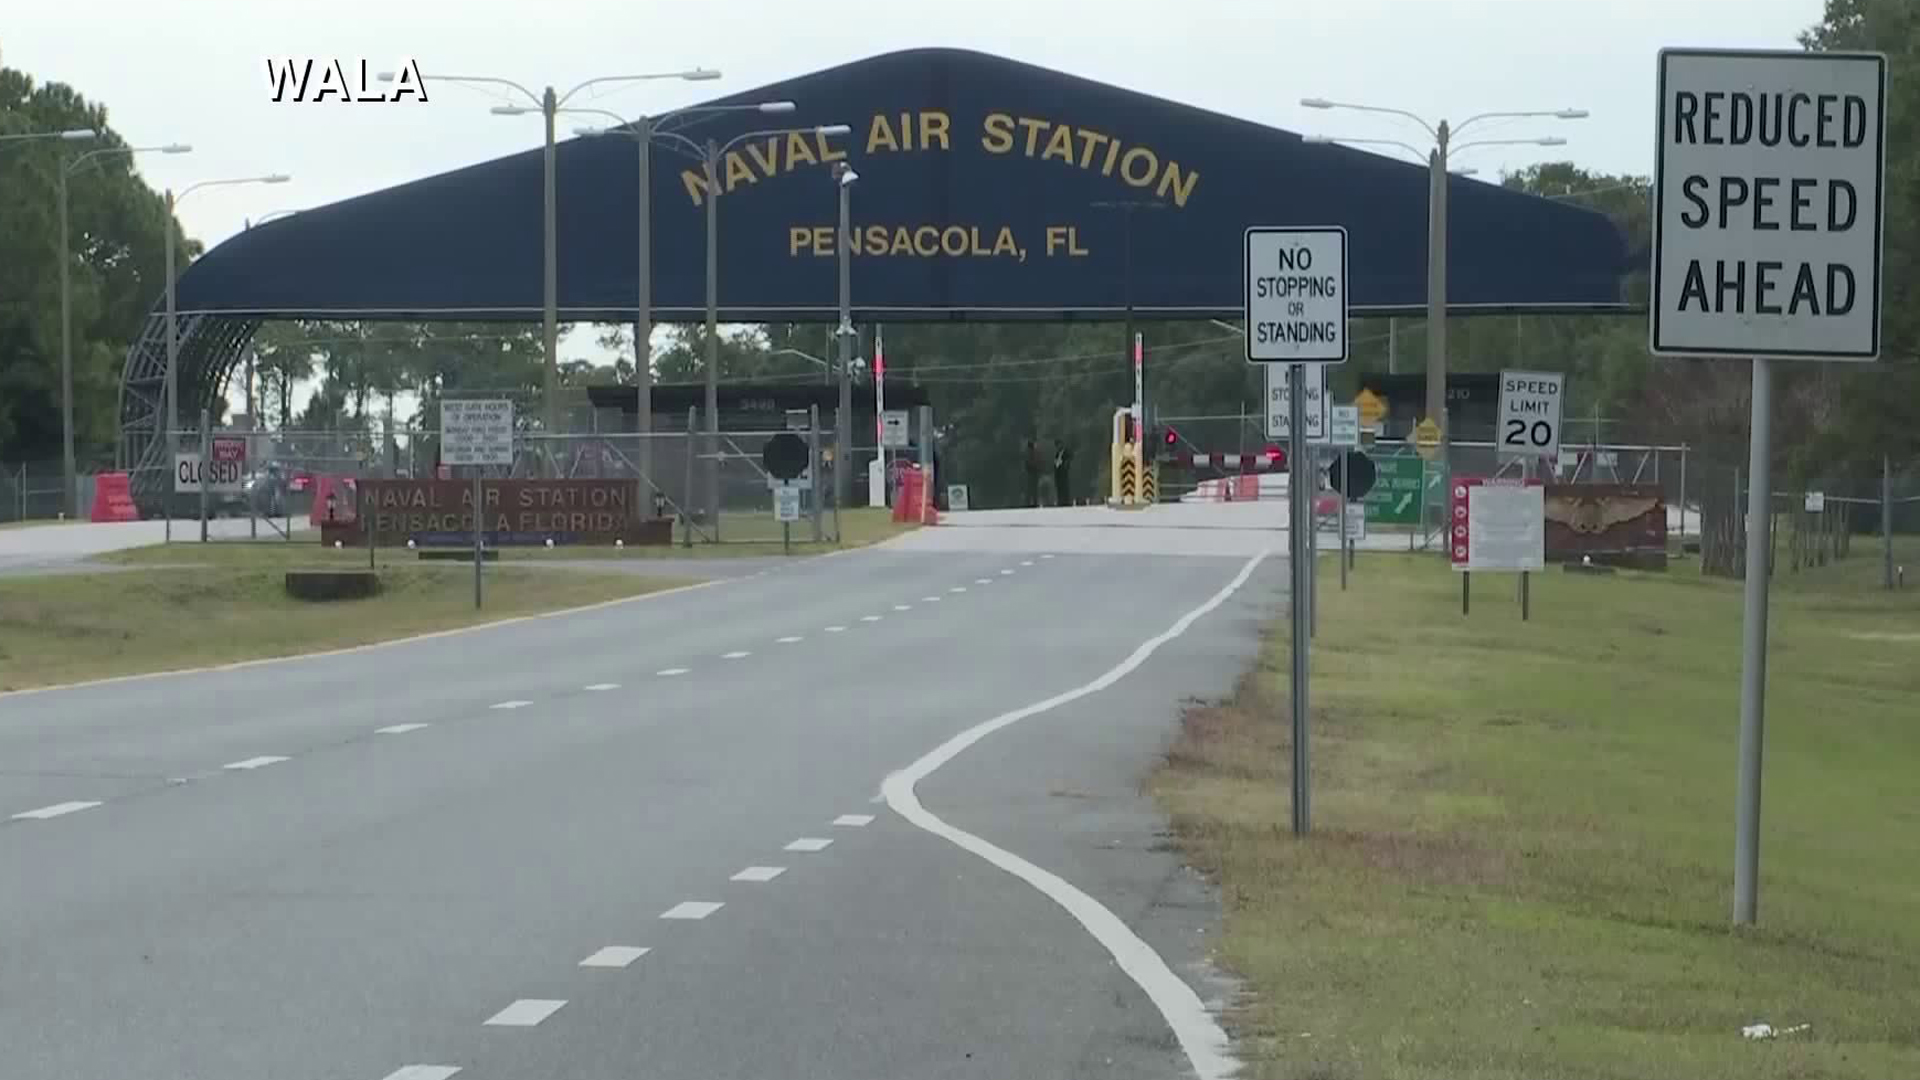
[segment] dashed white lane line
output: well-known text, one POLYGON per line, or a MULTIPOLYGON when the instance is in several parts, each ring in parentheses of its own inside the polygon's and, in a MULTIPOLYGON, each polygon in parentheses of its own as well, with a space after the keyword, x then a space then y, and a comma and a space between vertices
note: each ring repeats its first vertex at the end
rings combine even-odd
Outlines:
POLYGON ((781 875, 785 871, 785 867, 763 866, 748 866, 732 876, 730 880, 738 882, 749 882, 760 883, 769 882, 781 875))
POLYGON ((586 685, 583 689, 590 692, 599 692, 615 690, 620 687, 620 683, 596 683, 586 685))
POLYGON ((724 906, 722 902, 696 901, 683 901, 659 915, 661 919, 689 920, 703 920, 724 906))
POLYGON ((376 734, 387 734, 391 735, 404 734, 431 726, 427 723, 401 723, 376 729, 376 734))
POLYGON ((1054 554, 1047 553, 1049 554, 1043 554, 1039 557, 1044 560, 1049 560, 1055 558, 1054 554))
POLYGON ((723 654, 722 658, 728 660, 736 660, 746 658, 752 655, 750 651, 734 651, 723 654))
POLYGON ((949 593, 964 593, 968 590, 966 586, 954 586, 949 589, 949 593))
POLYGON ((69 801, 11 815, 14 820, 45 820, 73 813, 103 805, 101 801, 69 801))
POLYGON ((830 633, 835 633, 844 632, 847 628, 843 625, 826 626, 823 631, 830 633))
POLYGON ((992 579, 983 577, 981 578, 977 578, 974 583, 977 585, 988 585, 992 584, 992 579))
POLYGON ((403 1066, 387 1076, 383 1080, 447 1080, 462 1071, 461 1067, 453 1066, 416 1064, 403 1066))
POLYGON ((778 638, 776 643, 797 643, 804 640, 803 636, 793 635, 778 638))
POLYGON ((902 612, 911 610, 911 604, 893 604, 893 610, 897 612, 902 612))
POLYGON ((532 1027, 538 1025, 568 1003, 565 999, 518 999, 485 1022, 486 1026, 532 1027))
POLYGON ((1033 560, 1023 560, 1019 565, 1023 567, 1031 567, 1035 565, 1033 560))
POLYGON ((881 621, 883 617, 879 615, 868 615, 860 617, 862 622, 876 622, 881 621))
POLYGON ((650 951, 650 947, 618 946, 606 946, 594 952, 581 961, 578 966, 594 968, 625 968, 650 951))
POLYGON ((491 709, 502 710, 510 710, 522 708, 531 705, 532 701, 516 699, 500 702, 490 706, 491 709))
POLYGON ((942 597, 935 595, 930 595, 922 598, 922 602, 933 603, 941 602, 942 597))
POLYGON ((222 767, 229 770, 251 770, 291 760, 289 757, 281 756, 263 755, 226 764, 222 767))
POLYGON ((1197 620, 1224 604, 1244 584, 1267 555, 1254 555, 1225 586, 1093 681, 982 722, 949 739, 902 770, 887 776, 881 787, 888 805, 913 825, 950 842, 1031 885, 1071 915, 1108 951, 1120 968, 1149 996, 1169 1025, 1199 1080, 1223 1080, 1238 1071, 1225 1033, 1198 994, 1169 967, 1167 962, 1111 911, 1062 877, 948 823, 924 808, 914 791, 917 783, 990 734, 1028 718, 1104 690, 1138 668, 1164 644, 1183 635, 1197 620))
POLYGON ((690 669, 684 668, 669 668, 660 670, 655 675, 662 677, 672 677, 687 674, 690 669))
POLYGON ((1008 568, 1009 569, 1002 569, 998 572, 1003 576, 1011 576, 1016 572, 1012 569, 1008 568))
POLYGON ((803 837, 795 840, 785 845, 784 851, 812 853, 823 850, 834 842, 830 839, 822 838, 803 837))
POLYGON ((874 819, 874 815, 854 814, 843 814, 835 818, 832 823, 836 826, 855 827, 863 827, 871 823, 874 819))

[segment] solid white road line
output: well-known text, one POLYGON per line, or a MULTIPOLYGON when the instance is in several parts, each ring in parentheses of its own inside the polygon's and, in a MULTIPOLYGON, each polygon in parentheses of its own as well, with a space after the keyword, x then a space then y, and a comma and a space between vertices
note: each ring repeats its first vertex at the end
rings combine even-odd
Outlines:
POLYGON ((583 689, 587 691, 594 692, 610 691, 620 688, 620 683, 596 683, 586 685, 583 689))
POLYGON ((847 628, 842 625, 833 625, 824 628, 825 632, 834 633, 842 632, 847 628))
POLYGON ((567 1004, 566 1000, 546 999, 518 999, 485 1022, 486 1026, 532 1027, 538 1025, 567 1004))
POLYGON ((804 640, 803 636, 785 636, 777 639, 777 643, 796 643, 804 640))
POLYGON ((817 853, 829 846, 833 841, 829 839, 804 837, 795 840, 785 845, 784 850, 795 852, 817 853))
POLYGON ((1022 720, 1106 689, 1142 665, 1158 648, 1185 633, 1199 619, 1222 605, 1247 581, 1265 556, 1265 552, 1251 557, 1229 583, 1162 633, 1142 643, 1128 657, 1093 681, 1041 701, 987 720, 954 736, 901 771, 888 776, 881 787, 889 806, 912 824, 949 841, 1038 889, 1080 922, 1154 1002, 1170 1026, 1200 1080, 1224 1080, 1237 1070, 1224 1032, 1194 990, 1176 975, 1159 955, 1108 909, 1062 878, 945 821, 924 809, 915 792, 916 784, 986 736, 1022 720))
POLYGON ((625 968, 650 951, 650 947, 616 946, 607 946, 598 950, 581 961, 578 966, 597 968, 625 968))
POLYGON ((879 615, 867 615, 861 617, 861 621, 866 622, 876 622, 881 621, 883 617, 879 615))
POLYGON ((263 755, 226 764, 223 768, 231 770, 251 770, 290 760, 290 758, 282 756, 263 755))
POLYGON ((403 1066, 387 1076, 383 1080, 447 1080, 462 1071, 461 1067, 453 1066, 416 1064, 403 1066))
POLYGON ((672 677, 686 674, 690 670, 685 668, 668 668, 656 672, 656 675, 662 677, 672 677))
POLYGON ((722 658, 728 660, 734 660, 746 658, 752 655, 750 651, 733 651, 723 654, 722 658))
POLYGON ((518 699, 499 702, 489 707, 498 710, 512 710, 522 708, 531 705, 531 701, 518 699))
POLYGON ((683 901, 659 915, 661 919, 691 920, 703 920, 724 906, 722 902, 695 901, 683 901))
POLYGON ((893 610, 897 612, 902 612, 911 610, 911 604, 893 604, 893 610))
POLYGON ((730 880, 741 882, 749 882, 760 883, 769 882, 781 875, 785 871, 785 867, 761 866, 749 866, 732 876, 730 880))
POLYGON ((377 734, 404 734, 431 726, 427 723, 402 723, 376 729, 377 734))
POLYGON ((103 805, 101 801, 68 801, 12 815, 13 820, 45 820, 103 805))
POLYGON ((863 827, 871 823, 874 819, 874 815, 852 814, 843 814, 835 818, 831 824, 838 826, 853 827, 863 827))

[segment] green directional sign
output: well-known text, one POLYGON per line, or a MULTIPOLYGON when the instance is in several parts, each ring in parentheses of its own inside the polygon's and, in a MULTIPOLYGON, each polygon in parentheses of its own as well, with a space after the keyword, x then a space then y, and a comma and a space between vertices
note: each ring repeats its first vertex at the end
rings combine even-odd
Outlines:
POLYGON ((1418 456, 1408 454, 1398 456, 1374 458, 1377 475, 1375 485, 1364 498, 1365 514, 1368 524, 1385 525, 1415 525, 1421 520, 1420 504, 1422 473, 1426 463, 1418 456))

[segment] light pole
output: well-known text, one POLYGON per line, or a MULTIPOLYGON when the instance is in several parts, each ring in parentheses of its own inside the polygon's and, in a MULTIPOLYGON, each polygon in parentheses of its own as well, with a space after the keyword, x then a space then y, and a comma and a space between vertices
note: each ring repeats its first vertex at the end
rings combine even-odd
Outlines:
MULTIPOLYGON (((285 174, 270 174, 265 176, 204 181, 187 186, 176 195, 170 186, 165 192, 166 214, 164 224, 166 331, 165 413, 166 433, 162 455, 164 468, 170 475, 163 485, 162 503, 165 508, 165 540, 171 541, 172 458, 178 426, 177 373, 178 340, 175 299, 176 271, 174 254, 175 210, 178 203, 196 190, 207 187, 258 183, 275 184, 287 182, 292 178, 285 174)), ((203 470, 208 462, 202 461, 203 470)))
POLYGON ((767 356, 793 355, 810 361, 821 368, 822 382, 831 384, 832 363, 831 362, 801 350, 793 348, 782 348, 770 351, 767 356))
POLYGON ((1453 127, 1445 119, 1434 125, 1407 110, 1334 101, 1313 97, 1301 99, 1301 106, 1318 109, 1342 109, 1391 114, 1415 121, 1433 138, 1433 148, 1426 152, 1396 140, 1355 139, 1309 136, 1310 142, 1377 143, 1402 146, 1428 161, 1429 173, 1427 309, 1427 374, 1426 415, 1440 427, 1443 441, 1452 435, 1446 412, 1446 320, 1447 173, 1449 153, 1477 146, 1496 145, 1564 145, 1566 140, 1553 137, 1529 139, 1487 139, 1452 146, 1452 138, 1476 122, 1493 119, 1526 118, 1583 119, 1589 115, 1585 109, 1572 109, 1488 112, 1475 115, 1453 127))
MULTIPOLYGON (((191 148, 180 143, 152 147, 112 147, 90 150, 60 165, 57 183, 57 214, 59 277, 61 313, 61 375, 64 491, 62 502, 63 508, 69 520, 78 518, 72 366, 71 316, 69 197, 69 178, 86 160, 109 155, 154 152, 173 154, 190 152, 191 148)), ((63 139, 74 133, 63 133, 63 139)), ((93 132, 83 132, 90 138, 93 132)))
POLYGON ((33 132, 6 134, 0 134, 0 144, 20 143, 43 140, 58 140, 66 142, 76 142, 89 141, 98 137, 98 133, 94 130, 81 128, 47 132, 33 132))
POLYGON ((621 134, 635 139, 638 152, 637 215, 637 304, 635 324, 635 375, 637 394, 637 429, 639 436, 637 469, 640 474, 640 505, 644 514, 651 505, 652 477, 652 374, 650 364, 650 342, 652 327, 651 282, 651 147, 658 125, 671 119, 716 113, 750 111, 766 114, 791 113, 796 106, 790 101, 771 101, 745 105, 695 105, 654 116, 641 116, 630 122, 612 111, 588 108, 567 108, 560 111, 601 116, 616 121, 617 128, 579 128, 575 134, 586 136, 621 134))
POLYGON ((719 536, 719 476, 718 445, 719 427, 717 401, 719 355, 717 335, 718 294, 717 203, 722 191, 720 163, 734 146, 749 139, 794 134, 813 134, 820 137, 845 136, 852 130, 846 123, 741 132, 722 144, 710 139, 703 144, 676 132, 653 132, 666 145, 674 145, 701 161, 705 175, 706 287, 704 389, 707 469, 706 505, 711 533, 716 541, 719 536))
POLYGON ((835 424, 835 507, 845 506, 851 496, 851 434, 853 423, 851 372, 854 330, 851 323, 850 298, 850 195, 853 184, 859 180, 857 172, 845 162, 839 162, 835 170, 838 194, 838 226, 837 235, 839 319, 836 333, 840 366, 839 380, 839 401, 835 424))
MULTIPOLYGON (((549 86, 538 96, 520 84, 507 79, 487 76, 423 75, 424 80, 502 86, 519 91, 533 106, 495 106, 491 111, 497 115, 521 115, 535 111, 543 114, 545 131, 543 165, 543 342, 546 355, 544 425, 548 434, 559 435, 557 332, 557 221, 555 171, 555 115, 566 102, 585 88, 606 83, 677 79, 700 82, 720 78, 719 71, 697 68, 683 71, 597 77, 578 84, 562 95, 549 86)), ((394 71, 379 72, 378 80, 391 83, 397 77, 394 71)))

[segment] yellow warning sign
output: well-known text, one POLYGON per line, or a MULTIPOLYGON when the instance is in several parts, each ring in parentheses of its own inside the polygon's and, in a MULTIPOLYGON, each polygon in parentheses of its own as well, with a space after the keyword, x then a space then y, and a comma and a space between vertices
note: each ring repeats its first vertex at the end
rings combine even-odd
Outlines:
POLYGON ((1442 434, 1441 429, 1431 417, 1420 420, 1414 432, 1414 439, 1417 453, 1425 460, 1432 461, 1439 456, 1442 434))
POLYGON ((1358 408, 1360 421, 1364 427, 1376 427, 1383 421, 1389 411, 1386 401, 1368 389, 1363 387, 1354 400, 1354 405, 1358 408))

